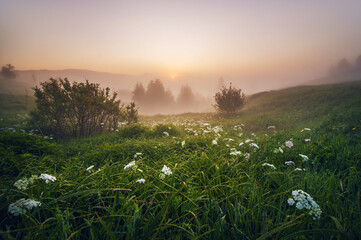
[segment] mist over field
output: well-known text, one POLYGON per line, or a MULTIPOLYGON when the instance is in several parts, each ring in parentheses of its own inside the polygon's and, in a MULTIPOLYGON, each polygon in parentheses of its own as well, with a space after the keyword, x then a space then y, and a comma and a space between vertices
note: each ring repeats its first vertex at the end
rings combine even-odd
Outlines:
POLYGON ((0 2, 0 239, 112 239, 208 239, 212 240, 235 239, 259 240, 270 239, 361 239, 361 25, 361 0, 268 1, 204 0, 189 1, 169 0, 140 1, 136 0, 74 1, 17 0, 0 2))

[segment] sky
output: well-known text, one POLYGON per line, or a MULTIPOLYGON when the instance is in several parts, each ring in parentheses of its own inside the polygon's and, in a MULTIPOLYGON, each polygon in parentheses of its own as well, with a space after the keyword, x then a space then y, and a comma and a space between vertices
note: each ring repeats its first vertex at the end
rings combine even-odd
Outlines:
POLYGON ((127 1, 117 0, 64 0, 60 1, 42 0, 0 0, 0 66, 11 62, 18 70, 33 69, 81 69, 133 75, 147 75, 175 81, 181 79, 205 79, 209 77, 241 78, 250 81, 257 79, 265 84, 271 84, 274 79, 294 79, 320 77, 334 63, 345 57, 352 61, 361 53, 361 0, 355 0, 236 0, 131 0, 127 1))

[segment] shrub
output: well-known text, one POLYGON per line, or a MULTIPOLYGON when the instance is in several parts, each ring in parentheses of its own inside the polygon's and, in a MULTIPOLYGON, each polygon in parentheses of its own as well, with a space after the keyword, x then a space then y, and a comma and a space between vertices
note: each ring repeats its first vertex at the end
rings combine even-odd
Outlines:
POLYGON ((245 100, 245 95, 246 94, 242 93, 241 89, 237 89, 233 87, 230 85, 227 89, 224 85, 220 91, 221 92, 217 92, 214 97, 216 102, 214 106, 217 111, 220 112, 230 113, 234 113, 240 109, 243 105, 245 100))
POLYGON ((126 110, 120 100, 116 100, 117 93, 110 94, 110 88, 103 89, 97 84, 89 83, 87 80, 86 83, 69 82, 67 78, 54 80, 52 77, 49 81, 41 83, 41 88, 35 87, 36 109, 31 112, 31 118, 36 127, 40 128, 43 134, 52 134, 56 137, 68 138, 69 137, 81 137, 108 131, 112 131, 118 127, 118 123, 129 119, 132 122, 136 122, 138 117, 134 104, 129 106, 126 110))

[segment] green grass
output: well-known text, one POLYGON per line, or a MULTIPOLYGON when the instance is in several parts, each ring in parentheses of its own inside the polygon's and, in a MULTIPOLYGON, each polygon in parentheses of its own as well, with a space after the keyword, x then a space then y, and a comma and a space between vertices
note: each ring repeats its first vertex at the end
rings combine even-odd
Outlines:
POLYGON ((264 93, 249 97, 246 107, 236 116, 220 116, 216 114, 188 114, 168 116, 142 117, 142 124, 120 128, 118 132, 66 142, 45 139, 24 133, 5 130, 0 133, 1 182, 0 187, 0 236, 5 239, 259 239, 358 239, 361 226, 361 209, 360 205, 361 189, 361 83, 356 83, 324 86, 300 87, 264 93), (300 210, 286 203, 293 190, 300 189, 309 193, 323 211, 319 220, 312 219, 307 210, 300 210), (22 198, 29 198, 40 201, 42 205, 20 216, 14 216, 8 213, 8 205, 22 198), (43 173, 54 175, 58 180, 47 184, 42 180, 37 180, 26 189, 18 189, 13 185, 19 179, 43 173), (159 177, 164 164, 173 172, 163 179, 159 177), (232 148, 242 151, 241 155, 231 156, 232 148), (123 170, 134 159, 137 167, 123 170), (245 142, 248 138, 258 145, 258 149, 245 142), (283 145, 291 138, 294 146, 290 148, 283 145), (284 154, 273 152, 280 147, 284 149, 284 154), (306 162, 298 154, 304 154, 310 158, 306 162), (275 169, 262 165, 265 163, 274 164, 275 169), (286 166, 285 161, 293 161, 294 165, 286 166), (142 178, 147 181, 143 184, 135 181, 142 178), (307 126, 312 131, 300 131, 307 126), (134 157, 135 153, 142 153, 142 156, 134 157), (92 164, 94 169, 85 171, 92 164), (297 167, 305 171, 294 171, 297 167), (211 142, 217 138, 217 145, 211 142), (223 131, 216 132, 221 127, 223 131))

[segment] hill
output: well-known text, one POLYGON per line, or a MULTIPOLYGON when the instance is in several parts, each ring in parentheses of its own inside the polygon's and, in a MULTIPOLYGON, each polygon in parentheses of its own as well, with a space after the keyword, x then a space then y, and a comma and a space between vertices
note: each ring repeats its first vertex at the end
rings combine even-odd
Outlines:
MULTIPOLYGON (((361 226, 360 196, 361 192, 361 107, 361 81, 334 85, 303 86, 256 94, 248 97, 246 106, 238 115, 224 116, 213 113, 207 113, 144 117, 141 124, 121 127, 112 133, 68 141, 52 139, 46 136, 35 136, 33 130, 20 131, 21 125, 0 132, 0 237, 7 239, 47 239, 51 236, 61 236, 65 239, 271 239, 358 239, 361 226)), ((22 109, 17 107, 23 102, 15 97, 13 101, 6 104, 1 108, 12 108, 14 113, 22 109)))

